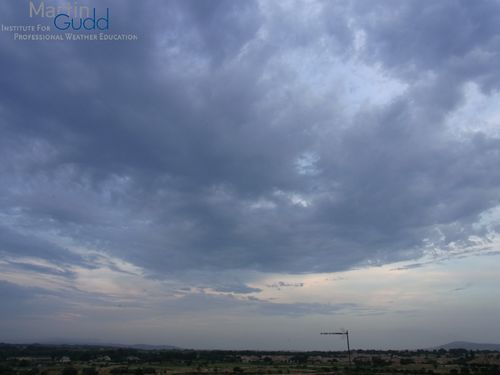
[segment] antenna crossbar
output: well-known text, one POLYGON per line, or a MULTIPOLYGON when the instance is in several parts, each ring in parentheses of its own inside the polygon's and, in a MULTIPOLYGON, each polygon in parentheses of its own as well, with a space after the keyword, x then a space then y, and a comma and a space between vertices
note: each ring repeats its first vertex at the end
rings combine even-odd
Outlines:
POLYGON ((351 366, 351 356, 349 340, 349 331, 347 330, 340 332, 322 332, 319 334, 324 335, 345 335, 347 339, 348 358, 349 360, 349 369, 351 366))

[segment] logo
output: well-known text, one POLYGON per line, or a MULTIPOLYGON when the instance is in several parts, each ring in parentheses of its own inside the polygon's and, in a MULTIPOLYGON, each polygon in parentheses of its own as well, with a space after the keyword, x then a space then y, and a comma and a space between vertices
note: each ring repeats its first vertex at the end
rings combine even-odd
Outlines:
POLYGON ((110 32, 113 14, 112 9, 105 7, 84 5, 80 5, 76 0, 65 3, 54 0, 29 0, 27 11, 30 23, 22 25, 15 25, 1 24, 0 32, 10 33, 14 40, 25 41, 112 41, 136 41, 140 38, 134 33, 114 33, 110 32))
POLYGON ((96 18, 96 8, 93 8, 93 17, 82 18, 76 19, 71 17, 67 14, 61 13, 54 17, 54 24, 57 29, 62 30, 66 30, 70 28, 73 30, 81 30, 82 28, 86 30, 109 30, 109 8, 106 8, 106 17, 96 18))
POLYGON ((86 31, 95 30, 109 30, 110 14, 109 8, 106 8, 105 15, 98 18, 97 15, 97 9, 79 5, 76 1, 62 5, 55 6, 46 4, 43 0, 37 4, 36 4, 31 0, 29 6, 29 17, 53 18, 53 24, 57 30, 88 30, 86 31))

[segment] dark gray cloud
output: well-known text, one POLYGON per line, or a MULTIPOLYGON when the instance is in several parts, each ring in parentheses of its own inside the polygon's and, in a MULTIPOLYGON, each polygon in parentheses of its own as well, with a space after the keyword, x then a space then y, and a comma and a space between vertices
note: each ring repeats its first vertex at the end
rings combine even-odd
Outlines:
POLYGON ((279 290, 280 290, 283 288, 302 288, 304 285, 305 284, 301 282, 299 283, 290 283, 282 281, 278 281, 278 282, 272 284, 266 285, 269 288, 273 288, 279 290))
POLYGON ((25 287, 3 281, 0 281, 0 296, 4 302, 0 311, 0 315, 2 322, 2 328, 7 329, 9 324, 12 324, 13 321, 24 321, 32 319, 36 320, 40 318, 46 318, 59 310, 65 305, 64 301, 58 298, 53 293, 41 288, 25 287))
POLYGON ((228 284, 226 285, 216 286, 214 290, 218 292, 245 294, 253 293, 262 291, 258 288, 249 287, 248 285, 240 284, 228 284))
MULTIPOLYGON (((127 43, 18 43, 1 34, 0 154, 1 158, 0 220, 10 228, 22 226, 24 234, 17 245, 6 230, 1 249, 78 263, 66 249, 39 240, 39 231, 51 233, 53 239, 70 238, 75 244, 103 251, 144 268, 150 277, 182 276, 186 271, 211 272, 245 270, 300 273, 342 270, 369 263, 378 264, 419 257, 430 246, 446 248, 452 242, 466 245, 470 235, 485 237, 487 229, 476 225, 480 214, 498 205, 500 139, 483 131, 458 137, 444 125, 448 115, 465 101, 463 85, 471 81, 487 94, 498 88, 498 2, 399 2, 318 4, 316 13, 295 14, 284 5, 260 5, 255 2, 153 2, 121 4, 109 1, 118 30, 138 33, 140 41, 127 43), (355 64, 378 68, 383 76, 396 80, 406 88, 382 106, 367 105, 348 116, 340 100, 355 100, 340 89, 344 74, 334 66, 355 64), (326 89, 312 84, 313 75, 324 72, 326 89), (365 40, 356 47, 357 37, 365 40)), ((213 282, 214 290, 244 293, 257 291, 243 283, 213 282)), ((26 13, 13 1, 1 5, 12 22, 21 22, 26 13)))
POLYGON ((367 306, 351 303, 326 304, 320 303, 287 303, 265 300, 254 297, 241 298, 230 294, 217 295, 202 293, 193 293, 182 297, 174 301, 167 301, 162 304, 161 310, 163 314, 174 315, 198 315, 201 308, 207 315, 214 312, 228 316, 255 316, 255 314, 267 316, 300 317, 311 315, 334 315, 347 313, 356 314, 364 314, 368 312, 377 310, 367 306))
POLYGON ((83 259, 79 256, 70 252, 65 249, 39 237, 22 234, 8 228, 0 226, 0 252, 2 258, 15 256, 16 257, 34 257, 44 259, 58 265, 71 265, 83 263, 83 259))
POLYGON ((375 6, 362 2, 356 2, 354 7, 359 17, 355 19, 366 33, 366 56, 371 62, 379 61, 396 73, 417 79, 428 72, 436 72, 445 78, 451 76, 458 80, 449 83, 459 84, 465 79, 472 79, 486 89, 491 89, 498 85, 498 76, 493 68, 498 61, 498 16, 499 4, 495 1, 487 1, 477 4, 464 1, 443 1, 438 4, 422 4, 416 0, 402 3, 395 1, 387 1, 375 6))

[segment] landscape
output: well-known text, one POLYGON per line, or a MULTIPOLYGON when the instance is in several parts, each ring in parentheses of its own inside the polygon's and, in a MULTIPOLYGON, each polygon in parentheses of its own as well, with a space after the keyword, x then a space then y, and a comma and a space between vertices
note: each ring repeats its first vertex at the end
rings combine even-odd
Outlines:
POLYGON ((151 374, 164 375, 201 374, 246 374, 253 375, 276 374, 388 374, 461 374, 500 375, 500 351, 490 350, 469 350, 461 348, 450 349, 406 350, 353 350, 350 364, 347 351, 314 351, 308 352, 274 351, 188 350, 182 349, 138 349, 131 347, 92 346, 72 345, 44 345, 36 344, 26 345, 0 344, 0 374, 21 375, 83 375, 132 374, 136 375, 151 374))
POLYGON ((0 0, 0 375, 218 375, 347 375, 500 375, 500 213, 500 0, 0 0))

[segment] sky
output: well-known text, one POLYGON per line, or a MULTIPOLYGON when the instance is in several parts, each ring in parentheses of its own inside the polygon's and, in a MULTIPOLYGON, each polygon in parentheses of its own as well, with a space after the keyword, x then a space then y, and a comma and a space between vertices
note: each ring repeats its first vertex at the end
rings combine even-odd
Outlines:
MULTIPOLYGON (((455 340, 500 343, 498 320, 500 313, 500 59, 500 1, 443 0, 317 1, 147 0, 143 1, 81 0, 77 5, 95 8, 98 16, 109 10, 109 28, 101 34, 132 35, 137 40, 16 40, 12 31, 0 31, 0 342, 68 342, 165 344, 197 349, 344 350, 345 342, 337 336, 321 336, 319 332, 349 329, 352 347, 382 349, 429 348, 455 340)), ((54 27, 54 18, 29 15, 30 1, 7 0, 0 3, 1 25, 49 25, 49 35, 67 35, 54 27)), ((99 31, 77 30, 74 35, 99 35, 99 31)), ((45 0, 45 7, 65 3, 45 0)))

